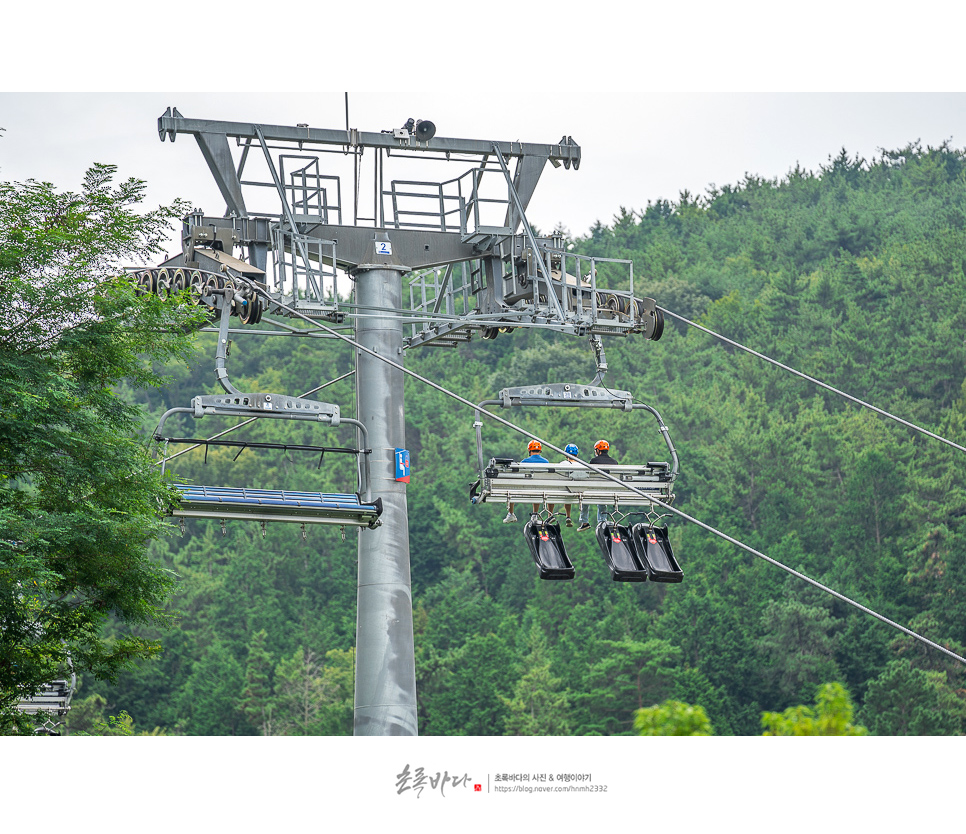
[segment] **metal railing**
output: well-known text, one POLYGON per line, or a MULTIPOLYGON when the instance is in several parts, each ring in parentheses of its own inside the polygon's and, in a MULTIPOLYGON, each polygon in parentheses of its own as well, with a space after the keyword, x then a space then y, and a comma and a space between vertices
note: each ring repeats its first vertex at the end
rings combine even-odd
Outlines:
POLYGON ((416 316, 411 326, 413 338, 419 333, 432 330, 434 326, 433 322, 452 320, 472 313, 476 305, 472 295, 473 262, 464 262, 418 272, 409 280, 410 302, 410 311, 416 316))
POLYGON ((273 228, 274 281, 273 290, 281 299, 300 309, 324 312, 333 312, 339 309, 338 269, 336 265, 336 242, 295 233, 281 226, 273 228))
POLYGON ((285 187, 287 197, 295 215, 300 218, 305 215, 316 217, 323 223, 342 223, 341 184, 339 176, 321 174, 319 167, 319 158, 314 156, 283 154, 279 156, 279 168, 282 181, 285 182, 285 170, 286 162, 304 162, 302 166, 288 172, 288 182, 285 187))
MULTIPOLYGON (((480 187, 485 173, 494 171, 486 166, 471 169, 458 177, 440 182, 409 180, 392 180, 388 189, 383 192, 383 197, 388 203, 387 225, 397 229, 430 230, 445 232, 458 232, 465 236, 474 234, 487 226, 486 220, 496 217, 502 218, 489 226, 502 227, 510 204, 509 192, 494 191, 500 196, 486 196, 480 187)), ((491 178, 495 185, 501 183, 495 176, 491 178)))

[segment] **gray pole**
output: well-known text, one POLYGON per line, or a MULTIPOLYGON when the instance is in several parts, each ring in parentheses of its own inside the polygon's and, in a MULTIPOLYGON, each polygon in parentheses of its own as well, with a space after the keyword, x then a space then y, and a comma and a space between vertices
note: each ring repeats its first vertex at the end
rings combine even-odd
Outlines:
MULTIPOLYGON (((361 351, 356 352, 358 417, 367 427, 371 450, 371 487, 373 497, 383 498, 382 525, 373 530, 360 528, 358 543, 358 577, 354 736, 417 735, 415 668, 406 484, 395 480, 395 448, 406 448, 402 372, 361 351)), ((369 314, 367 309, 393 310, 402 308, 402 274, 409 271, 390 254, 377 253, 376 242, 389 242, 388 233, 376 232, 369 258, 354 271, 356 302, 361 308, 356 327, 357 342, 397 363, 402 363, 402 322, 398 317, 369 314)))

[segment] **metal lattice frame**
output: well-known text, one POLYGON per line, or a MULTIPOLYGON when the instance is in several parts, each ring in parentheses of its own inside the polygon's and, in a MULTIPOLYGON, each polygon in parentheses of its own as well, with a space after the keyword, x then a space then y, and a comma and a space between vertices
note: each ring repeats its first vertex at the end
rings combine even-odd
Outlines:
POLYGON ((196 209, 185 221, 184 252, 165 266, 195 268, 210 266, 211 252, 203 252, 200 244, 216 244, 229 255, 233 246, 248 248, 248 264, 267 273, 272 251, 271 297, 310 316, 330 320, 371 313, 347 301, 339 276, 363 266, 404 266, 416 273, 410 284, 410 306, 395 311, 413 323, 403 347, 457 345, 479 331, 486 339, 516 327, 550 328, 575 335, 641 333, 653 339, 658 314, 651 299, 635 298, 632 263, 615 259, 588 259, 566 252, 559 236, 536 237, 525 213, 547 161, 555 167, 580 168, 580 148, 569 136, 554 145, 457 139, 423 135, 411 126, 379 133, 190 119, 171 108, 157 120, 161 140, 193 135, 227 204, 224 217, 211 217, 196 209), (472 166, 458 175, 431 180, 389 175, 387 168, 411 166, 413 161, 472 166), (351 217, 342 179, 329 171, 351 160, 351 217), (275 207, 269 213, 252 210, 256 198, 273 196, 275 207), (385 230, 390 248, 373 248, 374 230, 385 230), (371 193, 363 191, 364 159, 371 160, 371 193), (605 266, 610 274, 605 285, 598 280, 598 269, 605 266), (251 170, 259 159, 265 167, 261 178, 251 170))

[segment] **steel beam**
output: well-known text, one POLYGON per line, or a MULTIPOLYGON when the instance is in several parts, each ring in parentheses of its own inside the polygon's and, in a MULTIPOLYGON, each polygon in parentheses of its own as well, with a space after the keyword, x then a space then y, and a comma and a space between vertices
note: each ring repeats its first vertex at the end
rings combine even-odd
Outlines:
MULTIPOLYGON (((546 163, 546 159, 533 156, 526 156, 519 160, 514 174, 512 186, 518 197, 521 205, 525 211, 528 206, 546 163)), ((519 214, 515 205, 511 202, 508 208, 505 225, 509 227, 513 234, 517 233, 521 224, 526 219, 519 214)))
MULTIPOLYGON (((328 129, 271 125, 257 125, 266 140, 298 143, 377 148, 410 152, 463 154, 475 156, 492 155, 495 146, 505 158, 530 156, 541 157, 546 160, 579 166, 581 147, 574 143, 547 144, 460 139, 437 136, 425 142, 417 141, 412 135, 407 139, 396 138, 391 132, 380 133, 359 131, 352 129, 328 129)), ((219 134, 244 140, 256 140, 258 135, 254 124, 250 123, 185 118, 170 108, 158 121, 158 130, 162 141, 167 137, 173 141, 177 134, 219 134)))
POLYGON ((229 212, 241 218, 247 218, 247 211, 242 194, 240 181, 237 175, 226 136, 217 132, 196 132, 194 135, 204 158, 226 203, 229 212))

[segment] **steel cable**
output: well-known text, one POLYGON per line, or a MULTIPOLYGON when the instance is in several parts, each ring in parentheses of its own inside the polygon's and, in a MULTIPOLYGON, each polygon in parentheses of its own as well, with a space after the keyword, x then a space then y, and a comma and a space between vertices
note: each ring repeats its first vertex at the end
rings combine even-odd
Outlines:
MULTIPOLYGON (((577 459, 577 463, 664 508, 686 520, 801 579, 863 612, 966 665, 966 659, 921 635, 897 623, 770 557, 650 495, 585 461, 577 459)), ((309 324, 333 335, 355 348, 382 361, 409 376, 472 409, 476 413, 480 413, 522 435, 535 439, 559 454, 566 455, 564 450, 503 418, 479 408, 475 404, 455 393, 342 334, 284 305, 280 305, 286 309, 289 314, 302 319, 309 324)), ((255 291, 268 295, 260 286, 252 284, 255 291)))
POLYGON ((664 313, 712 336, 730 345, 768 362, 805 380, 843 397, 861 406, 948 445, 962 452, 966 452, 966 448, 917 425, 907 421, 829 385, 821 381, 738 343, 701 325, 691 321, 662 307, 656 307, 664 313))

